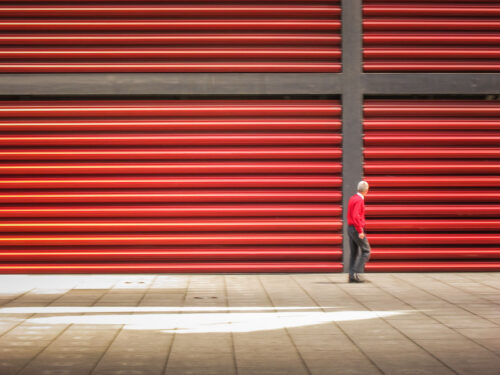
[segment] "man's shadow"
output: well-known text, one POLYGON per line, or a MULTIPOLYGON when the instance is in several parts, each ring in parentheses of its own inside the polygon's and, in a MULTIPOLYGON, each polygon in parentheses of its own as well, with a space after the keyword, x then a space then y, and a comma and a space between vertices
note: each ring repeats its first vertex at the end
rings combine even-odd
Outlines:
MULTIPOLYGON (((330 284, 328 285, 335 284, 350 284, 348 281, 333 281, 329 282, 313 282, 316 284, 330 284)), ((364 284, 367 284, 371 282, 367 280, 366 280, 365 279, 364 284)), ((357 283, 352 283, 352 284, 356 284, 357 283)))

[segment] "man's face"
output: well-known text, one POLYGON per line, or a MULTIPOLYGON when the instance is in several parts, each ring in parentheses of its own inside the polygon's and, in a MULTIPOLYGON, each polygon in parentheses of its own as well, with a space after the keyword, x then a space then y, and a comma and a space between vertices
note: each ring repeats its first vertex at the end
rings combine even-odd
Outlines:
POLYGON ((368 194, 369 188, 368 186, 367 189, 362 193, 364 197, 365 196, 368 194))

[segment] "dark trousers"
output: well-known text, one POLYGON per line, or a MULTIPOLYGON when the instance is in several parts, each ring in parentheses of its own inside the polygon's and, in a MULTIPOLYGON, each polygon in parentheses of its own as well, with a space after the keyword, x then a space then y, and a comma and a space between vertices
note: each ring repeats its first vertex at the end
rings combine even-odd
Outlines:
POLYGON ((350 247, 350 260, 349 273, 351 276, 355 273, 360 273, 364 272, 364 267, 370 256, 371 249, 368 241, 366 236, 362 239, 359 238, 359 234, 353 225, 348 225, 348 231, 350 247))

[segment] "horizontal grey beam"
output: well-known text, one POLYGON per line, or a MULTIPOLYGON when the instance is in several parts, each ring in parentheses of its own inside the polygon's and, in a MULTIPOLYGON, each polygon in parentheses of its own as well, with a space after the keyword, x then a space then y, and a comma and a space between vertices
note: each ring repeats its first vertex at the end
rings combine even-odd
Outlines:
POLYGON ((500 74, 494 73, 369 73, 367 74, 362 74, 362 85, 365 94, 403 95, 410 94, 500 94, 500 74))
POLYGON ((66 96, 99 95, 250 95, 324 95, 341 93, 341 78, 339 74, 321 73, 111 73, 87 73, 75 74, 0 74, 0 95, 26 96, 33 95, 66 96))
MULTIPOLYGON (((105 95, 113 96, 140 95, 148 96, 155 95, 340 95, 352 85, 353 76, 347 69, 346 73, 116 73, 54 74, 0 74, 0 95, 17 96, 82 96, 105 95)), ((500 94, 500 74, 487 73, 361 73, 360 91, 367 95, 448 94, 500 94)))

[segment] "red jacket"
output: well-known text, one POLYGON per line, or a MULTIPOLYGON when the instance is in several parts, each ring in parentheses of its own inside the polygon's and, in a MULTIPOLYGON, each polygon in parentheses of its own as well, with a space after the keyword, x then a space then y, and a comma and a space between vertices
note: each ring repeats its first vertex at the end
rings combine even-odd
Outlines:
POLYGON ((350 199, 348 203, 348 207, 347 218, 348 225, 353 225, 359 234, 363 233, 363 229, 365 225, 365 212, 364 199, 357 194, 354 194, 350 199))

